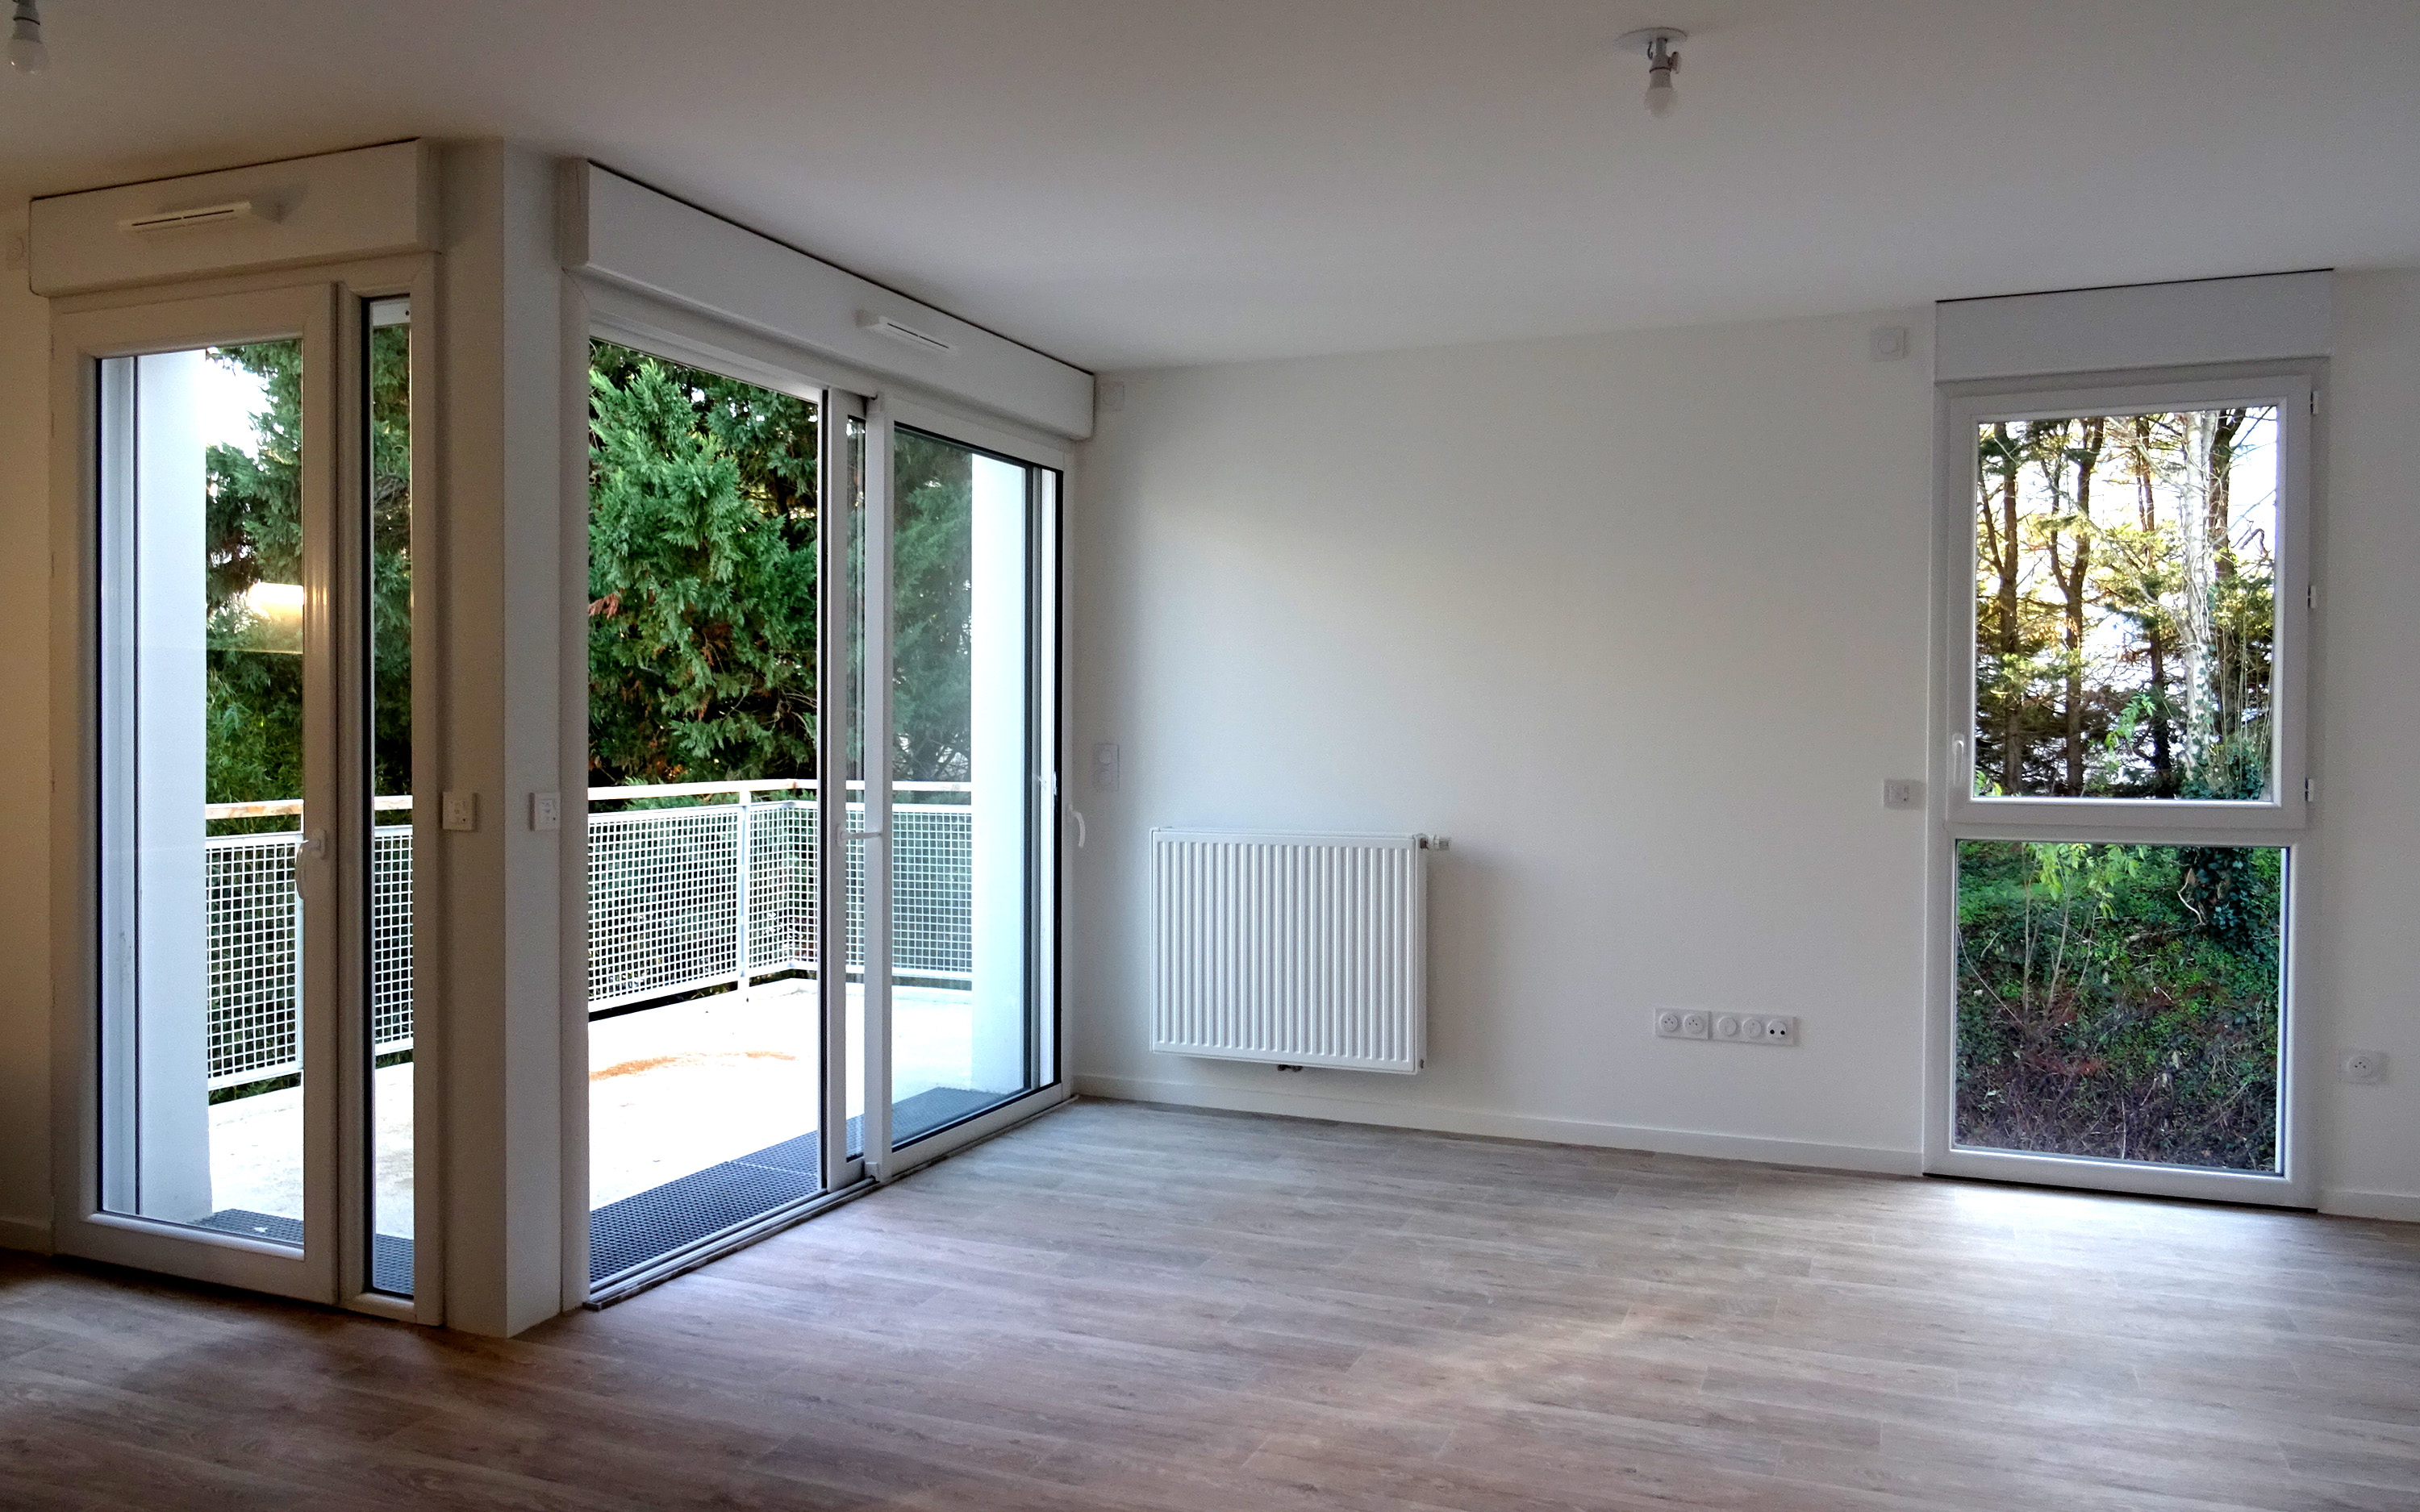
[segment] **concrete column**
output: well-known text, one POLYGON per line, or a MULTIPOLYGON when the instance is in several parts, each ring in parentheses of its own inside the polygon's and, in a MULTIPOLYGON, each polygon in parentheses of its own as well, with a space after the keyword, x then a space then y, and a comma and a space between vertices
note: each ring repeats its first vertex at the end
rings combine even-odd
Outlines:
POLYGON ((1027 534, 1027 473, 1020 467, 978 455, 973 460, 972 492, 970 775, 972 785, 972 1022, 971 1085, 976 1089, 1005 1092, 1022 1089, 1026 1079, 1027 828, 1030 808, 1027 534))
POLYGON ((533 830, 526 818, 531 793, 563 792, 571 821, 586 810, 574 781, 583 752, 566 750, 565 667, 565 594, 585 586, 566 574, 568 442, 582 396, 566 394, 567 324, 555 238, 556 176, 550 159, 490 142, 450 149, 444 158, 445 246, 442 270, 442 490, 432 498, 442 517, 443 691, 442 758, 436 772, 416 773, 427 812, 441 809, 432 790, 476 795, 475 828, 422 831, 438 864, 436 935, 420 934, 419 1040, 427 1060, 441 1065, 446 1323, 489 1335, 516 1334, 582 1300, 566 1296, 565 1017, 585 1007, 566 1001, 565 836, 533 830))
POLYGON ((137 358, 132 409, 135 485, 130 536, 133 622, 131 740, 135 975, 131 1000, 113 1004, 113 1026, 132 1057, 133 1106, 106 1109, 105 1137, 132 1135, 135 1213, 180 1223, 206 1218, 212 1210, 208 1099, 208 916, 204 807, 206 799, 206 475, 199 393, 208 356, 197 350, 137 358))

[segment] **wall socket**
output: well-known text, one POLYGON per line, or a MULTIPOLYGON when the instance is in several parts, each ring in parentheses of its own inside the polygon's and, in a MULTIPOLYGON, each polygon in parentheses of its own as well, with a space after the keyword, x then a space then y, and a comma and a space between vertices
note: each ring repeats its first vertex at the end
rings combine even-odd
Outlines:
POLYGON ((1799 1032, 1798 1018, 1789 1015, 1742 1014, 1680 1010, 1659 1010, 1653 1021, 1656 1037, 1712 1041, 1723 1042, 1772 1045, 1796 1044, 1799 1032))
POLYGON ((2348 1084, 2371 1085, 2384 1082, 2386 1074, 2386 1056, 2382 1052, 2357 1050, 2345 1053, 2341 1065, 2341 1079, 2348 1084))

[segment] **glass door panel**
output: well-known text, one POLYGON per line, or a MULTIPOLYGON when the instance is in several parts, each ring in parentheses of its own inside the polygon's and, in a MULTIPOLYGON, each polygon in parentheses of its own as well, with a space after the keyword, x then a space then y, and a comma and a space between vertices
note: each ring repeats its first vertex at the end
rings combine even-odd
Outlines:
POLYGON ((1036 558, 1044 470, 903 426, 894 428, 891 560, 891 1145, 900 1147, 1041 1085, 1032 944, 1038 911, 1032 883, 1045 794, 1042 730, 1034 672, 1038 601, 1036 558))
POLYGON ((818 938, 818 405, 607 342, 593 345, 590 502, 590 1157, 592 1281, 602 1284, 821 1190, 823 1046, 818 938))
POLYGON ((369 671, 366 719, 371 804, 366 878, 371 940, 365 1041, 368 1047, 368 1269, 362 1281, 366 1288, 399 1296, 412 1295, 414 1210, 414 1072, 411 875, 414 811, 411 748, 412 522, 411 399, 411 324, 408 299, 365 302, 366 483, 369 671))
POLYGON ((1957 841, 1956 1146, 2270 1175, 2280 1173, 2281 1052, 2287 852, 2281 847, 1964 841, 1957 841))
POLYGON ((107 359, 100 363, 101 922, 100 1196, 101 1211, 210 1229, 298 1250, 305 1241, 304 909, 297 861, 325 847, 324 817, 305 810, 302 340, 283 339, 107 359))

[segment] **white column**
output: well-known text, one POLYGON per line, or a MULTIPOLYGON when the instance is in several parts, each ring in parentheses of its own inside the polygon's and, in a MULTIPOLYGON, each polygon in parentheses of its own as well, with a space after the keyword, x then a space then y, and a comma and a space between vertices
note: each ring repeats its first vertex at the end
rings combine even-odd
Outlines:
POLYGON ((971 1087, 1002 1093, 1022 1088, 1026 1075, 1026 1013, 1028 759, 1027 473, 1023 468, 978 455, 973 460, 970 613, 970 776, 972 786, 972 995, 971 1087))
POLYGON ((197 350, 141 357, 136 363, 135 491, 132 535, 134 603, 132 772, 135 969, 130 1028, 135 1062, 136 1211, 147 1217, 191 1223, 211 1212, 207 1038, 209 997, 206 833, 206 469, 199 418, 206 353, 197 350))
POLYGON ((480 142, 444 153, 446 250, 442 265, 442 537, 434 594, 442 607, 441 750, 433 770, 414 769, 421 789, 475 794, 475 827, 440 831, 422 822, 415 839, 415 889, 425 874, 442 902, 419 929, 415 1074, 442 1092, 442 1110, 421 1103, 420 1138, 442 1132, 444 1319, 450 1327, 496 1335, 513 1335, 585 1299, 584 1257, 573 1255, 585 1210, 567 1213, 571 1190, 585 1194, 584 1167, 566 1172, 566 1098, 585 1091, 585 1005, 579 968, 585 878, 565 859, 581 854, 584 751, 584 687, 568 671, 584 657, 584 529, 580 391, 570 387, 585 363, 585 332, 571 329, 556 249, 556 167, 520 147, 480 142), (562 793, 568 811, 560 831, 536 832, 528 821, 531 794, 562 793))

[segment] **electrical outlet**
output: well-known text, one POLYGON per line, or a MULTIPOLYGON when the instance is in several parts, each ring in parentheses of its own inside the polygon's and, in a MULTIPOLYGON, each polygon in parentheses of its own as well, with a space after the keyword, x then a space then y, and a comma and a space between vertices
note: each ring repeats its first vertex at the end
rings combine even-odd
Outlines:
POLYGON ((2384 1082, 2386 1073, 2386 1056, 2381 1052, 2357 1050, 2345 1053, 2340 1069, 2343 1082, 2359 1085, 2371 1085, 2384 1082))
POLYGON ((1704 1011, 1689 1011, 1683 1012, 1681 1035, 1683 1039, 1709 1040, 1711 1028, 1710 1015, 1704 1011))
POLYGON ((1713 1021, 1713 1039, 1734 1041, 1740 1039, 1742 1034, 1742 1021, 1738 1016, 1730 1014, 1716 1014, 1713 1021))
POLYGON ((1094 790, 1101 792, 1114 792, 1119 789, 1121 773, 1121 753, 1119 745, 1112 742, 1099 742, 1094 746, 1092 753, 1092 783, 1094 790))
POLYGON ((1775 1015, 1764 1017, 1762 1042, 1771 1045, 1790 1045, 1797 1042, 1798 1024, 1795 1016, 1775 1015))
POLYGON ((1678 1011, 1668 1010, 1657 1012, 1654 1022, 1656 1036, 1664 1038, 1679 1038, 1682 1033, 1682 1015, 1678 1011))
POLYGON ((1764 1021, 1761 1016, 1744 1015, 1740 1019, 1739 1039, 1741 1043, 1757 1044, 1763 1042, 1764 1031, 1764 1021))

